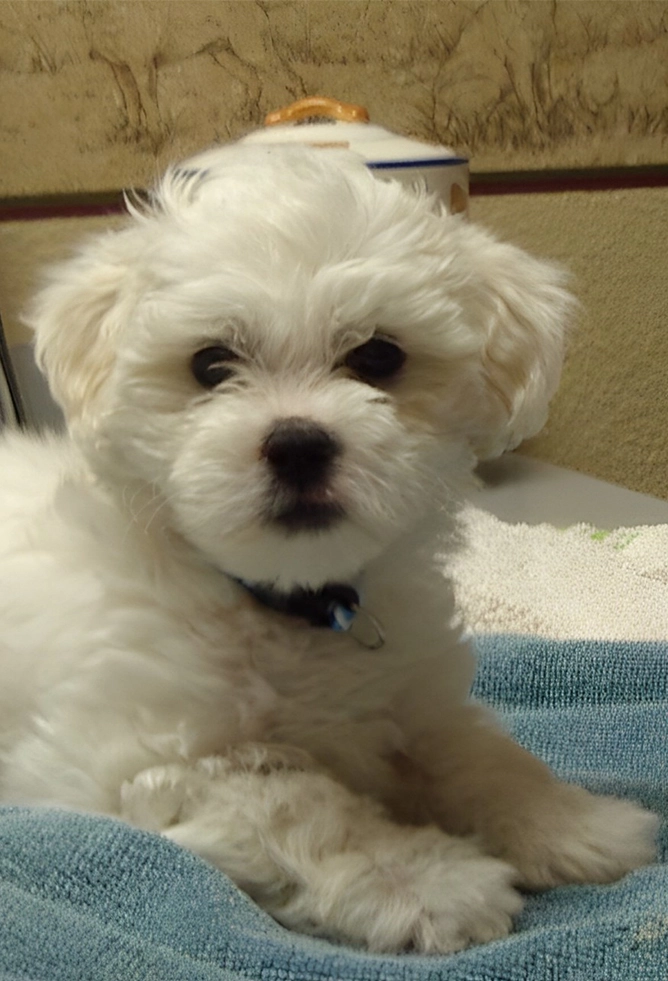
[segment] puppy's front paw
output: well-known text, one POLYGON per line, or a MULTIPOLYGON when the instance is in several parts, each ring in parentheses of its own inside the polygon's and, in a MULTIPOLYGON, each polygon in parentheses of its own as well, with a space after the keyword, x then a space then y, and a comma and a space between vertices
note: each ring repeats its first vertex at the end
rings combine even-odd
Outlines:
POLYGON ((311 756, 303 750, 287 745, 254 743, 248 742, 228 748, 226 755, 205 757, 189 762, 175 763, 155 766, 142 771, 131 781, 126 781, 121 788, 121 816, 128 822, 146 830, 157 831, 167 830, 190 814, 194 807, 201 807, 210 796, 214 789, 232 775, 267 775, 283 772, 301 772, 319 769, 311 756))
POLYGON ((507 863, 483 854, 472 842, 446 835, 436 827, 406 828, 387 820, 378 804, 355 795, 320 770, 306 753, 288 748, 249 744, 230 751, 225 757, 210 757, 191 763, 168 764, 143 771, 122 789, 122 816, 134 824, 161 833, 205 858, 224 871, 284 925, 300 931, 330 936, 388 953, 411 948, 427 953, 446 953, 507 935, 523 902, 512 884, 517 872, 507 863))
POLYGON ((581 788, 558 784, 558 792, 541 813, 536 815, 530 827, 520 825, 521 830, 512 846, 500 850, 500 854, 519 870, 521 884, 529 888, 544 888, 567 883, 608 883, 620 878, 634 869, 652 863, 656 854, 655 838, 659 822, 655 815, 628 801, 591 794, 581 788))
POLYGON ((415 918, 412 926, 408 945, 418 952, 440 954, 454 952, 472 945, 490 942, 506 936, 512 930, 512 920, 522 907, 522 900, 512 885, 516 877, 515 871, 504 863, 482 856, 466 859, 452 866, 436 866, 424 872, 414 885, 415 918))
POLYGON ((404 841, 386 842, 371 854, 334 856, 322 868, 331 882, 342 876, 346 883, 345 890, 329 908, 324 909, 316 894, 314 910, 320 905, 322 916, 318 930, 367 946, 372 951, 390 953, 410 949, 424 953, 443 954, 504 937, 511 931, 513 917, 522 908, 522 900, 512 885, 517 872, 505 863, 484 855, 470 842, 445 836, 434 828, 402 830, 404 841))
POLYGON ((174 824, 178 819, 185 801, 191 790, 192 783, 191 770, 187 765, 178 763, 157 766, 141 771, 132 781, 127 781, 122 785, 120 795, 120 816, 129 823, 145 830, 160 832, 174 824))

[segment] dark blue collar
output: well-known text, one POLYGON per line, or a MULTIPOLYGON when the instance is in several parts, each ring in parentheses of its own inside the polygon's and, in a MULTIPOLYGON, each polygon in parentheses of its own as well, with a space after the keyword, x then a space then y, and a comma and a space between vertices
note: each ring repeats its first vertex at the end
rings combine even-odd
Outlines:
POLYGON ((234 577, 258 602, 271 609, 284 614, 301 618, 307 621, 311 626, 330 629, 337 632, 349 632, 364 646, 371 649, 380 648, 384 643, 383 631, 377 620, 367 611, 361 607, 359 593, 352 585, 340 583, 329 583, 316 590, 301 587, 297 587, 289 592, 279 590, 270 583, 257 583, 234 577))

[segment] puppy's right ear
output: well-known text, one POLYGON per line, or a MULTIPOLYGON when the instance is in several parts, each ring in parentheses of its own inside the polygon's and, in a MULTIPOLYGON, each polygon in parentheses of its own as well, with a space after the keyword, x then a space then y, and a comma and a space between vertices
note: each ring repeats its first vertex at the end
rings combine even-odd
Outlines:
POLYGON ((45 284, 28 309, 25 321, 34 331, 37 363, 46 374, 52 394, 61 407, 70 423, 90 423, 100 411, 105 384, 113 368, 118 338, 126 321, 129 294, 128 281, 132 276, 132 252, 128 247, 132 234, 132 228, 95 240, 82 248, 76 257, 50 270, 45 284))

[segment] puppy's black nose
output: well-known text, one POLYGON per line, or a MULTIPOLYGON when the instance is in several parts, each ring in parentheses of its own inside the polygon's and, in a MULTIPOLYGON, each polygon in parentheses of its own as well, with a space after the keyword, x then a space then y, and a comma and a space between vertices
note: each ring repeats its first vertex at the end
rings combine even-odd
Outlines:
POLYGON ((262 455, 268 462, 277 477, 285 484, 299 491, 303 491, 313 487, 324 480, 328 475, 333 461, 340 451, 339 445, 332 435, 312 421, 297 417, 290 417, 277 422, 262 444, 262 455))

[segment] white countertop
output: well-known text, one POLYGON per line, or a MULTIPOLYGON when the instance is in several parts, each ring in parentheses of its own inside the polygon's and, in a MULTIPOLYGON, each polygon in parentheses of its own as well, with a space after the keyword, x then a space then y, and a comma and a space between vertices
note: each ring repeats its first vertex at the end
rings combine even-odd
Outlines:
POLYGON ((533 524, 546 522, 561 527, 583 522, 604 529, 645 524, 668 524, 668 502, 642 494, 572 471, 511 452, 497 460, 481 464, 477 472, 484 482, 484 488, 470 497, 471 502, 507 522, 533 524))

